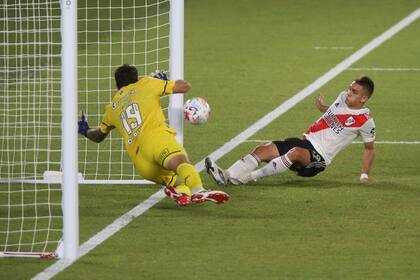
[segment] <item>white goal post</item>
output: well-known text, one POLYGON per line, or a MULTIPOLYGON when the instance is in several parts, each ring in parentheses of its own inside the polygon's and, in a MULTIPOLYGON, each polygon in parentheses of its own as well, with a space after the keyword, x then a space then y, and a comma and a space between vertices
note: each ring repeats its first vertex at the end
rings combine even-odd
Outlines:
MULTIPOLYGON (((145 76, 156 70, 169 70, 170 79, 183 79, 183 33, 184 0, 108 0, 100 1, 78 0, 4 0, 0 5, 0 24, 0 85, 4 93, 0 97, 3 108, 0 113, 0 256, 27 257, 61 257, 74 260, 78 254, 78 184, 135 184, 150 183, 137 174, 125 151, 123 142, 117 132, 112 132, 104 142, 98 145, 77 135, 78 116, 82 110, 86 113, 89 123, 93 127, 99 124, 105 105, 110 101, 115 90, 113 73, 117 67, 125 63, 136 65, 140 75, 145 76)), ((183 142, 183 94, 175 94, 162 100, 170 125, 176 129, 178 142, 183 142)))

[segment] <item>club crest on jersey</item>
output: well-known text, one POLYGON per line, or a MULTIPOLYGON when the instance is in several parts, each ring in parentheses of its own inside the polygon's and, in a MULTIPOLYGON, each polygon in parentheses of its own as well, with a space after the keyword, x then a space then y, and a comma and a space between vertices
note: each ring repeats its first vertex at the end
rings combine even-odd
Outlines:
POLYGON ((354 118, 351 116, 345 121, 345 125, 348 126, 350 126, 354 124, 355 122, 354 118))

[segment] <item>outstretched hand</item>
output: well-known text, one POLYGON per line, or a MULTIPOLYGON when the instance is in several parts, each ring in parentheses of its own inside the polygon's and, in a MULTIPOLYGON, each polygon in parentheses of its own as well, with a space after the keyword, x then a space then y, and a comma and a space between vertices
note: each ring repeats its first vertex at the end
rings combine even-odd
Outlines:
POLYGON ((315 97, 315 104, 318 109, 322 112, 324 112, 328 109, 328 105, 326 105, 324 99, 325 97, 322 95, 317 95, 319 96, 315 97))
POLYGON ((165 70, 157 70, 153 73, 151 73, 151 75, 154 79, 155 78, 167 81, 168 79, 168 78, 167 74, 165 70))
POLYGON ((81 113, 80 120, 78 122, 78 133, 86 137, 87 137, 87 132, 90 128, 85 115, 83 111, 81 113))

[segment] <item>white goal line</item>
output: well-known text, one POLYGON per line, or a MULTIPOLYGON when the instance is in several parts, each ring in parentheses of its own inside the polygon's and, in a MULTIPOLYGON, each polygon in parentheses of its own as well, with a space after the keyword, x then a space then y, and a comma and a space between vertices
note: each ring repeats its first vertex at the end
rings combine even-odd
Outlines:
POLYGON ((352 71, 376 71, 395 72, 420 72, 420 68, 394 68, 390 67, 386 68, 380 67, 351 67, 345 70, 352 71))
MULTIPOLYGON (((274 110, 266 115, 218 149, 209 155, 211 157, 216 160, 228 153, 243 142, 293 107, 305 98, 320 88, 367 54, 416 20, 420 17, 420 7, 411 13, 396 24, 372 40, 364 46, 327 72, 301 91, 291 98, 287 100, 274 110)), ((78 257, 73 261, 66 259, 61 259, 38 274, 31 279, 43 280, 51 278, 69 266, 75 261, 85 255, 121 229, 135 218, 141 215, 160 201, 165 197, 162 190, 160 190, 128 212, 117 219, 100 232, 81 245, 78 257)), ((203 159, 195 165, 198 171, 204 170, 204 159, 203 159)))

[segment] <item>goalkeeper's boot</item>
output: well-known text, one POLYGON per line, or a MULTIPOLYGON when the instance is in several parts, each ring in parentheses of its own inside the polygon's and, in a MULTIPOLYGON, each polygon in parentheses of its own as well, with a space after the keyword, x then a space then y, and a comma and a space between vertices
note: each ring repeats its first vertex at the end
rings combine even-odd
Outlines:
POLYGON ((226 173, 224 170, 217 166, 218 165, 214 162, 208 157, 205 160, 205 165, 207 173, 208 173, 217 184, 226 185, 228 182, 228 178, 226 173))
POLYGON ((188 195, 184 193, 178 192, 174 187, 168 186, 164 188, 164 191, 165 195, 172 199, 177 205, 184 206, 189 205, 191 202, 191 197, 188 195))
POLYGON ((200 191, 191 195, 191 203, 200 204, 198 203, 211 202, 218 204, 221 204, 229 200, 230 196, 226 193, 222 191, 214 190, 208 190, 204 189, 200 191))

